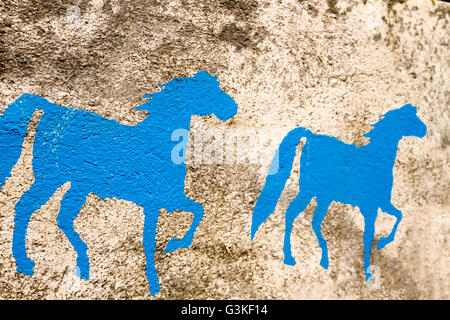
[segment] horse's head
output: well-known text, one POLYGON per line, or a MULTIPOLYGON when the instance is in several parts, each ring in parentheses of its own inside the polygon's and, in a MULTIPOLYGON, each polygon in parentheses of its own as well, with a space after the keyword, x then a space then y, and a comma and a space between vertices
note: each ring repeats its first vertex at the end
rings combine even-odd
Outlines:
POLYGON ((397 126, 402 136, 416 136, 421 138, 425 136, 427 131, 426 125, 421 121, 417 115, 417 108, 409 104, 407 104, 402 107, 398 109, 387 112, 385 115, 386 118, 389 117, 395 122, 395 126, 397 126))
POLYGON ((205 71, 199 71, 194 77, 186 79, 190 80, 189 86, 186 88, 189 93, 194 93, 193 110, 195 114, 203 116, 213 114, 219 119, 223 121, 227 120, 237 114, 237 104, 232 98, 219 87, 219 83, 216 78, 205 71))
POLYGON ((420 138, 424 137, 426 135, 427 129, 426 125, 421 121, 417 115, 417 108, 409 104, 407 104, 400 108, 392 110, 383 115, 383 119, 373 125, 374 129, 363 135, 371 138, 378 134, 382 133, 382 135, 390 135, 395 134, 399 136, 416 136, 420 138))
POLYGON ((232 117, 237 113, 237 104, 231 97, 220 88, 217 78, 204 71, 199 71, 195 76, 186 78, 176 78, 165 84, 159 87, 163 87, 162 91, 144 96, 144 98, 152 98, 152 100, 134 109, 137 110, 146 110, 151 113, 160 111, 165 112, 170 109, 174 110, 177 114, 181 113, 204 116, 213 114, 219 119, 223 121, 227 120, 232 117))

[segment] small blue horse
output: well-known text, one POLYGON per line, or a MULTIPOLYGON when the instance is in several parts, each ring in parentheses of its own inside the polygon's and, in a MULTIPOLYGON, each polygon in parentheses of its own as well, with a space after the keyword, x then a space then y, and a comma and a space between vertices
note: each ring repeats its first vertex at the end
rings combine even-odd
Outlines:
POLYGON ((24 94, 8 107, 0 119, 0 189, 21 154, 21 148, 30 118, 37 108, 44 111, 36 130, 33 152, 34 183, 15 206, 15 225, 12 248, 18 271, 29 276, 33 274, 34 262, 27 257, 25 242, 28 224, 32 214, 44 204, 61 185, 71 180, 71 187, 63 197, 57 221, 59 228, 64 232, 77 254, 77 264, 80 270, 80 278, 89 279, 89 259, 87 255, 87 246, 74 229, 73 223, 89 193, 95 193, 101 198, 112 197, 132 201, 144 207, 145 221, 143 239, 147 265, 146 270, 151 296, 160 290, 154 258, 156 230, 160 207, 170 212, 176 210, 188 211, 194 214, 192 224, 182 239, 173 238, 166 246, 165 253, 181 248, 187 248, 193 240, 195 230, 203 218, 203 208, 201 204, 190 199, 184 193, 186 166, 176 164, 171 157, 174 147, 178 142, 170 138, 176 129, 189 130, 191 115, 204 116, 214 114, 223 122, 237 114, 237 105, 232 98, 220 89, 218 79, 201 70, 193 78, 177 78, 163 85, 162 91, 145 96, 152 99, 135 109, 151 112, 144 121, 135 126, 123 125, 95 114, 77 109, 57 106, 38 96, 24 94))
POLYGON ((293 223, 297 216, 302 213, 315 195, 317 204, 312 220, 312 226, 322 251, 320 265, 326 269, 328 268, 328 255, 327 244, 321 233, 321 224, 332 201, 336 201, 359 207, 365 221, 364 236, 364 264, 367 281, 372 279, 370 268, 370 253, 374 236, 377 213, 378 208, 396 217, 396 222, 390 234, 378 242, 377 248, 381 249, 394 240, 395 234, 402 215, 401 211, 394 207, 391 202, 391 192, 393 184, 393 170, 399 141, 405 136, 424 137, 427 130, 425 125, 417 116, 417 108, 408 104, 400 108, 387 112, 381 120, 373 125, 373 130, 363 135, 371 140, 369 144, 360 147, 344 143, 331 136, 314 134, 305 128, 299 127, 289 132, 279 146, 279 171, 274 175, 269 175, 258 199, 252 215, 251 239, 253 239, 258 228, 274 210, 290 174, 297 147, 302 137, 306 137, 306 142, 301 153, 300 167, 299 194, 290 204, 285 214, 284 264, 295 265, 295 260, 291 253, 291 235, 293 223))

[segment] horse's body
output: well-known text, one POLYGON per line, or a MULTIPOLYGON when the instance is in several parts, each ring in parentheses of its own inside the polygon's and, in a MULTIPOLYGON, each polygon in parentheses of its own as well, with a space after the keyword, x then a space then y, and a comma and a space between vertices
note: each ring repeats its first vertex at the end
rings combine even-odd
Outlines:
POLYGON ((373 154, 382 146, 373 143, 360 147, 351 144, 347 144, 333 137, 322 135, 311 135, 303 150, 301 160, 302 176, 300 180, 300 188, 306 192, 324 198, 328 198, 339 202, 358 206, 358 204, 376 202, 376 197, 390 195, 393 183, 392 168, 395 154, 384 154, 384 161, 380 162, 373 154), (374 189, 378 189, 382 193, 376 193, 374 189))
POLYGON ((391 192, 393 184, 393 168, 396 157, 398 143, 403 136, 416 136, 423 137, 426 133, 426 127, 416 115, 416 108, 406 104, 404 107, 388 112, 381 121, 374 125, 374 129, 364 135, 372 139, 369 144, 360 147, 348 144, 330 136, 314 134, 308 130, 300 127, 293 130, 284 138, 279 148, 280 170, 273 176, 269 176, 254 209, 252 221, 252 240, 258 228, 274 210, 291 170, 296 148, 303 136, 307 138, 301 154, 300 167, 299 194, 290 204, 286 212, 286 226, 284 244, 284 263, 294 265, 296 260, 292 257, 290 237, 294 220, 305 209, 312 199, 316 196, 317 206, 313 215, 312 226, 322 250, 321 266, 328 269, 328 252, 326 242, 321 233, 321 224, 332 201, 336 201, 359 207, 365 221, 364 237, 366 278, 370 280, 370 252, 375 230, 375 222, 378 208, 396 217, 396 224, 388 237, 381 238, 376 248, 380 249, 394 240, 396 230, 401 219, 401 212, 391 204, 391 192))
POLYGON ((216 79, 205 72, 200 72, 190 78, 177 78, 166 84, 162 91, 151 95, 152 100, 135 109, 148 109, 150 115, 137 126, 127 126, 86 111, 57 106, 40 97, 25 94, 8 107, 0 119, 0 177, 0 188, 20 154, 20 149, 29 119, 36 109, 42 109, 44 113, 37 126, 33 150, 33 165, 35 182, 16 205, 15 226, 13 238, 13 254, 16 260, 17 270, 25 274, 32 275, 34 262, 26 256, 25 239, 28 223, 33 212, 40 208, 62 184, 71 181, 71 187, 63 197, 60 212, 57 219, 58 225, 65 233, 78 255, 77 262, 82 278, 89 279, 89 262, 86 245, 74 229, 73 224, 88 194, 92 192, 102 198, 111 197, 128 200, 144 207, 145 221, 143 241, 147 260, 147 273, 151 295, 159 292, 159 284, 154 260, 156 229, 160 207, 170 211, 179 210, 192 212, 194 217, 190 228, 182 239, 172 239, 165 248, 166 253, 190 245, 197 227, 203 217, 202 205, 186 197, 184 190, 186 164, 176 164, 170 159, 173 148, 178 142, 171 139, 172 132, 178 129, 189 130, 191 115, 202 115, 215 114, 220 120, 226 120, 237 113, 237 104, 220 88, 216 79))
MULTIPOLYGON (((182 165, 177 165, 170 161, 172 149, 177 142, 170 141, 170 133, 180 127, 180 122, 174 125, 169 123, 173 118, 169 116, 166 123, 154 119, 150 116, 140 124, 136 126, 126 126, 110 120, 88 112, 54 106, 43 116, 39 123, 33 149, 33 164, 35 176, 47 182, 53 181, 59 185, 70 180, 72 184, 83 184, 83 189, 96 194, 101 198, 112 197, 128 199, 134 202, 139 203, 143 193, 151 191, 155 196, 168 190, 167 188, 174 188, 178 191, 183 190, 186 167, 182 165)), ((181 124, 185 128, 186 123, 181 124)))

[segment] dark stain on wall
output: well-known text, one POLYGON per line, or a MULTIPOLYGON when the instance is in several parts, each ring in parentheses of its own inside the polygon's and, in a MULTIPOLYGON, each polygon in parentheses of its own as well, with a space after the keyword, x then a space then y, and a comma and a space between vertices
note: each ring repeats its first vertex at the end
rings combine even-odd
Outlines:
POLYGON ((258 7, 258 2, 255 0, 241 1, 243 0, 219 0, 218 3, 219 7, 221 7, 225 8, 230 11, 237 17, 244 20, 254 16, 255 13, 258 7))
POLYGON ((309 4, 308 4, 307 8, 308 14, 312 16, 313 17, 317 17, 318 13, 319 13, 318 9, 316 9, 313 5, 309 4))
POLYGON ((401 4, 403 4, 407 2, 407 0, 388 0, 387 3, 387 7, 389 11, 392 10, 394 5, 398 3, 401 4))
POLYGON ((339 15, 339 10, 337 6, 337 0, 327 0, 328 9, 327 11, 332 14, 337 15, 339 15))
POLYGON ((450 133, 448 132, 446 132, 442 135, 441 140, 441 147, 444 149, 448 147, 449 145, 450 147, 450 133))
POLYGON ((238 27, 235 23, 231 23, 229 24, 224 26, 222 30, 219 35, 219 38, 224 41, 228 42, 232 44, 239 50, 243 48, 247 48, 251 43, 251 40, 248 31, 238 27))

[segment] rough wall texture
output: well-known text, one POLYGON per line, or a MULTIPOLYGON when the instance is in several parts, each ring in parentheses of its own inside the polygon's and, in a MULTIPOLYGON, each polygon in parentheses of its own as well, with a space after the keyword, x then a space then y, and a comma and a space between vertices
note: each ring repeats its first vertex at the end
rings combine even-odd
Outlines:
MULTIPOLYGON (((90 281, 74 279, 75 252, 55 223, 60 201, 69 184, 65 184, 31 219, 27 243, 28 255, 36 261, 34 277, 17 274, 11 248, 15 203, 34 181, 31 160, 34 129, 40 116, 36 114, 30 124, 22 155, 0 194, 0 298, 102 298, 106 299, 275 298, 279 299, 320 298, 391 298, 396 299, 449 298, 450 121, 449 116, 450 94, 448 89, 450 66, 448 41, 450 5, 437 1, 313 1, 193 0, 163 1, 73 0, 31 1, 3 0, 0 4, 0 113, 24 92, 40 95, 57 104, 91 111, 124 124, 138 124, 147 114, 132 109, 143 101, 144 94, 159 90, 157 84, 205 70, 218 77, 222 87, 239 105, 238 115, 225 125, 213 117, 192 119, 193 133, 200 127, 247 128, 279 132, 280 138, 295 126, 303 126, 315 132, 334 136, 348 143, 363 144, 369 140, 361 136, 384 112, 408 102, 418 107, 418 115, 429 126, 426 138, 405 138, 400 142, 394 172, 393 204, 404 212, 395 242, 380 251, 372 250, 372 264, 380 268, 380 288, 369 287, 364 279, 363 265, 362 218, 357 208, 333 202, 323 224, 323 232, 329 246, 330 266, 327 271, 319 266, 320 250, 311 226, 312 202, 303 218, 296 221, 292 238, 293 254, 297 259, 296 267, 283 265, 282 246, 284 219, 282 214, 297 192, 299 168, 295 167, 276 211, 261 228, 254 241, 250 242, 251 213, 263 184, 276 143, 259 164, 229 165, 189 165, 185 191, 190 197, 204 205, 205 216, 190 247, 166 255, 162 251, 170 237, 183 235, 192 220, 189 212, 168 213, 163 210, 159 219, 157 265, 162 291, 150 298, 145 272, 145 258, 142 243, 143 213, 141 208, 130 202, 114 199, 102 200, 91 193, 75 223, 76 229, 88 245, 91 262, 90 281), (68 5, 77 5, 82 10, 79 28, 67 27, 67 10, 68 5)), ((395 220, 381 212, 376 224, 376 239, 389 233, 395 220)))

